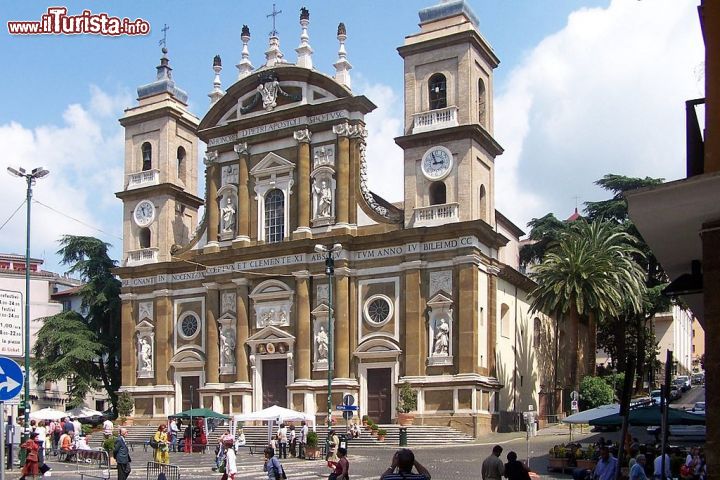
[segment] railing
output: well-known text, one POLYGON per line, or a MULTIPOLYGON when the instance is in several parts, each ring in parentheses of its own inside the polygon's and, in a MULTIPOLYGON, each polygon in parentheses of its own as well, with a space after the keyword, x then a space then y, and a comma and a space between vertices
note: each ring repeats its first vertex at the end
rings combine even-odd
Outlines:
POLYGON ((144 249, 134 250, 128 252, 128 256, 126 262, 126 266, 133 266, 151 263, 156 263, 158 260, 158 248, 146 248, 144 249))
POLYGON ((126 190, 130 190, 147 186, 159 184, 159 171, 160 170, 156 169, 149 170, 128 174, 126 190))
POLYGON ((455 105, 441 109, 439 109, 418 113, 413 115, 413 134, 443 128, 452 127, 458 125, 457 113, 458 109, 455 105))
POLYGON ((448 223, 459 222, 459 203, 449 203, 445 204, 434 205, 427 207, 414 208, 414 227, 440 225, 448 223))

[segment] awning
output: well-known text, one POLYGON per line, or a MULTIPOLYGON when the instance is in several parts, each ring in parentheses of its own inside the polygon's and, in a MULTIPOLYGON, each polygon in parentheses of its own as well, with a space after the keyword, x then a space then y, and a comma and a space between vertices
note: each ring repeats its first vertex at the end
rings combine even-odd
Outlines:
POLYGON ((168 416, 171 418, 179 418, 183 419, 196 418, 205 418, 226 419, 230 419, 230 417, 213 411, 213 410, 206 408, 195 408, 172 415, 168 416))
POLYGON ((575 424, 587 424, 592 420, 605 417, 619 413, 620 408, 620 404, 609 404, 579 412, 562 419, 562 423, 575 424))
MULTIPOLYGON (((628 419, 628 423, 633 426, 656 426, 662 424, 661 416, 661 410, 659 404, 630 410, 628 419)), ((668 408, 668 425, 704 425, 706 421, 705 415, 696 414, 673 408, 668 408)), ((590 425, 606 426, 609 425, 622 425, 623 417, 618 414, 615 414, 589 421, 590 425)))

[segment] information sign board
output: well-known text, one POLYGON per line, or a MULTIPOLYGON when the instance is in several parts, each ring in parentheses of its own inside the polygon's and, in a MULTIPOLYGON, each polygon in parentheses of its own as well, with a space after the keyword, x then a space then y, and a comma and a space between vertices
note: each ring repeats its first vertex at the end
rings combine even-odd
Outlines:
POLYGON ((20 292, 4 290, 0 290, 0 356, 24 357, 23 310, 23 298, 20 292))

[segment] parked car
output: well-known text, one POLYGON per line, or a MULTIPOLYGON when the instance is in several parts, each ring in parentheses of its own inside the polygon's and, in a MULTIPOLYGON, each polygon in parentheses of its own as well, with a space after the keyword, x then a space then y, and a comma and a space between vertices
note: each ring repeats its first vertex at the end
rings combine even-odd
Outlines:
POLYGON ((703 400, 703 402, 696 402, 692 409, 691 410, 692 413, 702 414, 706 414, 706 404, 703 400))
POLYGON ((674 384, 671 388, 669 396, 669 400, 671 401, 679 399, 682 395, 682 392, 680 388, 675 385, 674 384))
POLYGON ((682 391, 684 392, 690 389, 691 387, 691 381, 689 376, 685 375, 679 375, 681 376, 676 376, 674 381, 681 381, 683 382, 682 391))
POLYGON ((661 397, 662 393, 661 390, 654 390, 650 392, 650 397, 653 404, 660 404, 661 402, 661 397))
POLYGON ((676 388, 680 390, 681 394, 685 392, 686 391, 685 382, 683 379, 676 379, 672 381, 672 388, 676 388))
POLYGON ((669 425, 669 435, 675 437, 691 437, 695 439, 701 440, 705 440, 706 436, 706 425, 669 425))
POLYGON ((696 373, 692 375, 691 379, 691 383, 695 385, 701 385, 705 382, 705 377, 704 373, 696 373))

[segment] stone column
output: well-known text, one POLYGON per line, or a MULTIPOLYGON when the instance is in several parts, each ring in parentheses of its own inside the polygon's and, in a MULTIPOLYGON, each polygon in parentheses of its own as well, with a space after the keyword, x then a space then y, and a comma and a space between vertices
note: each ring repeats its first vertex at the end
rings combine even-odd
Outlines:
POLYGON ((487 351, 488 359, 487 365, 488 365, 489 376, 494 376, 497 374, 496 369, 496 349, 497 327, 497 276, 499 269, 493 265, 488 268, 488 311, 487 316, 488 324, 487 335, 488 347, 487 351))
POLYGON ((311 345, 312 339, 310 311, 309 280, 309 271, 293 272, 296 279, 297 319, 296 339, 295 348, 296 352, 295 363, 296 379, 310 379, 311 365, 312 360, 311 355, 311 345))
POLYGON ((249 381, 248 374, 248 360, 245 346, 249 333, 248 300, 248 283, 246 279, 234 279, 233 281, 237 286, 236 298, 237 306, 236 353, 236 381, 245 383, 249 381))
POLYGON ((249 158, 249 149, 246 142, 235 144, 234 150, 238 155, 239 174, 238 181, 238 234, 235 241, 245 242, 249 242, 250 226, 249 219, 250 201, 248 185, 249 175, 249 170, 248 166, 249 158))
POLYGON ((334 375, 335 378, 349 378, 349 361, 350 357, 349 342, 350 331, 349 330, 349 279, 348 274, 341 269, 336 269, 335 274, 335 313, 334 317, 335 321, 334 338, 335 342, 334 375))
POLYGON ((206 178, 207 190, 207 210, 206 214, 207 222, 207 237, 208 243, 205 249, 211 251, 216 251, 218 247, 219 214, 217 200, 217 194, 219 186, 219 167, 217 163, 218 153, 213 151, 207 153, 205 161, 207 168, 206 178))
POLYGON ((404 276, 404 290, 403 295, 405 299, 405 370, 404 374, 410 376, 415 376, 424 375, 424 363, 425 351, 422 346, 421 338, 425 336, 424 329, 424 310, 422 305, 421 290, 421 273, 419 269, 413 268, 405 271, 404 276))
POLYGON ((336 187, 336 224, 339 226, 348 226, 349 220, 349 194, 350 190, 349 177, 350 155, 349 138, 352 128, 348 123, 333 126, 333 132, 338 136, 337 140, 338 144, 336 159, 337 170, 336 187))
POLYGON ((465 263, 458 266, 459 276, 458 297, 458 324, 459 330, 457 355, 459 359, 459 373, 472 373, 478 371, 478 326, 476 321, 478 304, 478 270, 476 265, 472 263, 465 263))
POLYGON ((310 150, 311 132, 307 129, 294 131, 294 138, 298 143, 298 188, 296 197, 298 216, 298 224, 297 228, 293 234, 293 238, 307 238, 311 235, 310 226, 310 208, 311 204, 310 183, 310 150))
POLYGON ((219 336, 217 319, 219 310, 219 292, 217 283, 206 283, 202 285, 206 288, 206 300, 205 304, 206 310, 205 320, 206 336, 206 351, 207 355, 206 372, 206 383, 214 384, 219 382, 219 336))
POLYGON ((172 347, 170 344, 170 333, 173 323, 173 307, 170 290, 165 289, 153 292, 156 296, 155 305, 155 347, 154 351, 155 359, 155 377, 157 385, 164 385, 171 384, 169 377, 170 357, 172 353, 172 347))
POLYGON ((349 222, 352 226, 357 224, 357 193, 359 189, 360 175, 360 144, 366 142, 367 132, 365 126, 361 124, 357 124, 352 134, 352 140, 350 143, 350 147, 349 184, 349 222))
MULTIPOLYGON (((720 287, 720 256, 717 252, 720 248, 720 220, 702 225, 702 246, 703 295, 705 339, 706 344, 705 355, 705 371, 710 373, 706 377, 705 395, 709 399, 720 398, 720 379, 713 372, 720 371, 720 352, 712 347, 716 340, 720 340, 720 287)), ((709 472, 714 468, 715 478, 718 478, 717 472, 720 467, 720 456, 717 448, 720 443, 720 416, 714 414, 707 416, 707 431, 706 448, 709 472)))
POLYGON ((122 360, 121 371, 121 380, 123 386, 132 386, 136 384, 137 359, 135 333, 135 327, 136 323, 135 319, 136 311, 134 302, 136 297, 136 294, 121 294, 120 297, 122 302, 121 311, 121 348, 120 348, 122 360))

